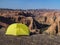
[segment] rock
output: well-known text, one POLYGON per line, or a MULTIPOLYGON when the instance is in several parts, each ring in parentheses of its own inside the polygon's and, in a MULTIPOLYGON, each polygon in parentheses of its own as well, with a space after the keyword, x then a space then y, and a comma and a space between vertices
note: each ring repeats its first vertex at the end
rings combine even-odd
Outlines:
MULTIPOLYGON (((30 28, 28 29, 33 30, 34 33, 34 28, 36 30, 37 29, 42 30, 44 28, 46 28, 44 24, 48 25, 52 25, 49 27, 48 28, 46 31, 49 33, 53 33, 52 32, 56 33, 55 30, 56 28, 57 33, 60 33, 59 26, 60 28, 59 22, 59 18, 58 17, 60 16, 60 12, 55 10, 51 10, 43 9, 36 10, 38 9, 34 10, 20 10, 6 9, 0 9, 0 27, 6 27, 7 28, 10 24, 15 23, 21 23, 25 24, 30 28), (56 27, 55 22, 56 24, 57 22, 57 30, 56 27), (53 27, 53 28, 52 29, 52 27, 53 27)), ((43 31, 43 32, 44 32, 45 31, 43 31)))
POLYGON ((51 35, 57 34, 56 33, 56 25, 57 27, 56 23, 54 23, 45 31, 43 32, 51 35))

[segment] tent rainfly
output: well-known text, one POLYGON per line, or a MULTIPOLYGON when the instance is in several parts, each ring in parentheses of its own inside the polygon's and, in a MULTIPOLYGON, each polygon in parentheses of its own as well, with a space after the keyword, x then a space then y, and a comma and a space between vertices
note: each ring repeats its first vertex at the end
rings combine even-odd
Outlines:
POLYGON ((4 34, 9 35, 16 35, 14 36, 21 35, 29 35, 30 33, 29 29, 25 24, 19 23, 13 23, 15 24, 11 24, 7 29, 6 33, 4 34))

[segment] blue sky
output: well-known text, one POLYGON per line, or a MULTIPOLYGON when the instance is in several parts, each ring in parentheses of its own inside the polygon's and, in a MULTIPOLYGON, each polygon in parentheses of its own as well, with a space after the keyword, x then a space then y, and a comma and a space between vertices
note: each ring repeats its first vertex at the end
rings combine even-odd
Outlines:
POLYGON ((19 9, 60 9, 60 0, 0 0, 0 8, 6 8, 19 9))

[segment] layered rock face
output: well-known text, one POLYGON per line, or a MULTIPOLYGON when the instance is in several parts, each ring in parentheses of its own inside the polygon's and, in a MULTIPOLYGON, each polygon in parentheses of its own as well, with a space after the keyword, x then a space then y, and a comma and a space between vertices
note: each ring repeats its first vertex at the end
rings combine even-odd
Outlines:
POLYGON ((34 30, 32 32, 36 32, 35 30, 37 30, 37 29, 40 30, 39 33, 45 32, 49 34, 53 34, 54 31, 54 34, 59 34, 60 33, 60 19, 59 20, 60 12, 55 10, 42 10, 42 9, 41 10, 39 9, 39 10, 13 10, 13 9, 0 9, 0 28, 3 27, 7 28, 9 25, 13 23, 23 23, 23 24, 26 24, 29 27, 30 30, 34 30), (47 29, 46 27, 48 27, 47 29), (42 31, 43 28, 43 31, 42 31), (45 28, 46 28, 46 29, 45 28))

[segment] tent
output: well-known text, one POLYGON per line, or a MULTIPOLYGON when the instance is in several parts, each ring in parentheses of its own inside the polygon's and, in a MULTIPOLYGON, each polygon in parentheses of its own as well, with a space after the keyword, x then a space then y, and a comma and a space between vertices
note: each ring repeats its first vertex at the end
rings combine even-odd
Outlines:
POLYGON ((21 35, 29 35, 30 33, 29 29, 25 24, 19 23, 13 23, 15 24, 11 24, 7 29, 6 33, 4 34, 9 35, 16 35, 14 36, 21 35))

